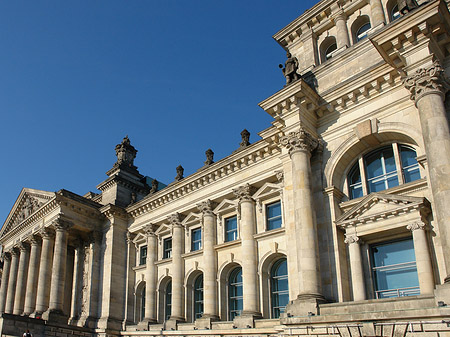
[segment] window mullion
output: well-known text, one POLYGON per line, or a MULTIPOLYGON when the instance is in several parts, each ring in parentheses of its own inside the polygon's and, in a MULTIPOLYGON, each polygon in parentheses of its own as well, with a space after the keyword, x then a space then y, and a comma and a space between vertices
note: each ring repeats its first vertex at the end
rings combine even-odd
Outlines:
POLYGON ((399 150, 398 143, 394 143, 392 144, 393 148, 394 158, 395 162, 397 175, 399 183, 399 185, 404 184, 404 179, 402 171, 401 162, 400 152, 399 150))
POLYGON ((359 167, 361 180, 363 195, 367 195, 369 194, 365 171, 364 167, 365 167, 363 158, 361 155, 358 160, 359 167))

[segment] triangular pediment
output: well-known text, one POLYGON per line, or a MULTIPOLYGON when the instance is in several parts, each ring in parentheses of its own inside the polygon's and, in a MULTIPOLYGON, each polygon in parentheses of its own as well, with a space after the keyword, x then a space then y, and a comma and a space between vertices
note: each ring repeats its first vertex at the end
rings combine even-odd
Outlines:
POLYGON ((219 214, 230 211, 231 210, 235 210, 237 206, 237 201, 233 201, 228 199, 224 199, 214 210, 213 212, 216 214, 219 214))
POLYGON ((193 223, 198 223, 201 219, 201 215, 198 213, 194 213, 192 212, 188 214, 184 220, 183 218, 182 225, 187 226, 188 226, 193 223))
POLYGON ((17 226, 22 222, 33 214, 37 212, 41 207, 52 199, 55 195, 55 193, 27 188, 23 188, 12 208, 0 232, 0 237, 2 237, 9 231, 17 226))
POLYGON ((260 188, 259 188, 253 196, 253 199, 257 200, 259 199, 263 199, 271 197, 275 195, 279 195, 281 188, 280 184, 276 184, 267 182, 260 188))
POLYGON ((386 218, 403 214, 413 211, 419 211, 421 212, 429 210, 430 205, 427 199, 422 197, 401 196, 397 195, 376 193, 372 193, 364 198, 358 203, 336 220, 336 225, 341 226, 347 226, 345 225, 360 223, 381 218, 386 218))
POLYGON ((171 227, 167 224, 163 224, 158 227, 158 228, 155 232, 156 235, 160 235, 159 234, 164 232, 172 230, 171 229, 171 227))

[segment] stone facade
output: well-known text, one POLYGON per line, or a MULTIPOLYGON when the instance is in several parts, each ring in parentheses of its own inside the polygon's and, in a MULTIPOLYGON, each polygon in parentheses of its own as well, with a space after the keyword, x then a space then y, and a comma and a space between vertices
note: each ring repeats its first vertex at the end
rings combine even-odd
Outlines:
POLYGON ((175 181, 161 189, 156 179, 152 187, 133 164, 137 153, 127 136, 115 148, 118 162, 107 172, 108 178, 97 186, 99 192, 80 196, 63 189, 55 193, 23 188, 0 233, 3 262, 0 291, 1 335, 19 336, 19 328, 35 329, 35 336, 72 334, 82 336, 244 336, 324 335, 357 336, 431 336, 450 335, 450 146, 448 94, 450 66, 449 11, 445 1, 429 1, 401 16, 393 0, 322 1, 273 36, 295 61, 297 76, 290 78, 285 87, 259 104, 273 119, 272 126, 258 133, 261 139, 250 145, 248 132, 243 132, 240 147, 226 158, 214 161, 211 149, 202 168, 185 178, 180 165, 175 181))

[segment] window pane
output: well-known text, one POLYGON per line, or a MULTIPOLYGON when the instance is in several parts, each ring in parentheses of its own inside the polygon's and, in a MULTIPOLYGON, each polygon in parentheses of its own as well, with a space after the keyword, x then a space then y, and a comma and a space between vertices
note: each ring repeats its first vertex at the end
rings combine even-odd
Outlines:
POLYGON ((191 235, 191 251, 201 250, 201 228, 197 228, 197 229, 192 230, 191 235))
POLYGON ((420 172, 418 163, 416 159, 417 155, 415 151, 405 146, 400 146, 400 152, 404 179, 405 183, 420 179, 420 172))
POLYGON ((203 314, 203 275, 199 275, 201 276, 198 276, 194 283, 194 317, 195 319, 200 318, 203 314))
POLYGON ((172 247, 172 239, 170 238, 166 239, 164 239, 163 244, 163 258, 169 258, 171 257, 172 247))
POLYGON ((237 239, 237 217, 236 216, 229 218, 225 219, 225 241, 233 241, 237 239))
POLYGON ((239 266, 239 268, 234 269, 230 275, 228 286, 228 293, 229 297, 228 301, 229 313, 229 318, 231 321, 235 317, 240 315, 243 308, 243 298, 242 293, 243 295, 242 284, 242 270, 239 266))
POLYGON ((365 162, 366 164, 367 178, 371 178, 379 176, 383 174, 383 170, 381 160, 381 152, 376 152, 366 157, 365 162))
POLYGON ((390 148, 383 150, 383 156, 385 167, 385 173, 395 172, 396 170, 396 168, 394 156, 392 147, 388 147, 390 148))
POLYGON ((140 249, 140 258, 139 263, 140 265, 144 265, 146 264, 147 252, 147 246, 142 246, 140 249))
POLYGON ((271 278, 270 282, 271 286, 271 296, 272 318, 278 318, 285 308, 289 300, 289 295, 288 293, 289 289, 288 285, 287 264, 287 259, 281 259, 274 264, 271 270, 271 278))
POLYGON ((277 203, 270 204, 266 206, 266 216, 267 230, 271 230, 273 229, 280 228, 282 225, 281 206, 281 202, 275 202, 277 203))

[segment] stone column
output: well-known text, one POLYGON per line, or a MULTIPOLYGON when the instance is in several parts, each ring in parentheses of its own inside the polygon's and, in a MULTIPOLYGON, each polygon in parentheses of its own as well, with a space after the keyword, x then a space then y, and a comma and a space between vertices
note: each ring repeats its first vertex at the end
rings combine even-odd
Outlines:
POLYGON ((372 27, 376 27, 380 25, 385 25, 386 21, 384 15, 382 2, 379 0, 370 0, 371 20, 372 27))
POLYGON ((19 261, 19 253, 17 249, 13 248, 10 253, 11 253, 12 258, 11 263, 10 273, 8 285, 7 297, 6 302, 5 313, 13 314, 14 304, 14 300, 16 288, 17 280, 18 267, 19 261))
POLYGON ((66 273, 67 247, 68 235, 68 228, 70 227, 70 223, 64 220, 59 219, 53 223, 56 232, 52 272, 52 276, 50 284, 50 290, 49 307, 42 317, 45 319, 51 319, 55 316, 64 316, 63 306, 64 302, 65 279, 66 273))
POLYGON ((217 260, 216 253, 214 249, 214 246, 216 242, 216 218, 213 212, 214 204, 212 201, 208 200, 197 205, 198 209, 202 212, 203 218, 203 254, 204 272, 203 295, 204 311, 202 318, 207 318, 211 320, 218 320, 219 318, 218 312, 217 279, 217 260))
POLYGON ((24 310, 24 306, 26 289, 28 270, 29 257, 30 255, 29 245, 22 242, 19 244, 20 256, 19 261, 17 281, 16 292, 14 302, 14 306, 13 315, 22 315, 24 310))
POLYGON ((156 296, 157 274, 157 268, 155 264, 157 260, 157 237, 154 231, 154 227, 151 223, 145 227, 144 231, 147 237, 147 249, 146 272, 145 278, 146 282, 146 290, 145 317, 144 321, 151 323, 157 323, 157 300, 156 296))
POLYGON ((337 34, 336 39, 337 45, 337 49, 344 47, 348 47, 350 46, 350 42, 348 30, 347 25, 347 20, 346 16, 342 10, 334 17, 334 21, 336 26, 337 34))
POLYGON ((182 257, 183 238, 184 230, 181 221, 180 214, 176 213, 168 217, 172 227, 172 308, 170 320, 177 322, 185 320, 183 313, 183 306, 184 288, 183 284, 184 276, 184 265, 182 257))
POLYGON ((3 267, 1 284, 0 289, 0 314, 4 313, 5 312, 5 308, 7 293, 8 286, 10 273, 11 263, 11 255, 8 253, 3 252, 5 253, 1 254, 3 255, 3 267))
POLYGON ((48 228, 43 228, 39 233, 42 238, 42 249, 41 253, 39 274, 37 292, 36 307, 35 311, 34 316, 40 316, 48 309, 48 305, 50 286, 49 288, 52 271, 53 254, 54 238, 54 232, 48 228))
POLYGON ((297 256, 299 274, 298 279, 300 283, 300 290, 299 299, 323 299, 321 292, 321 284, 318 257, 318 244, 315 212, 313 202, 311 176, 310 160, 311 152, 318 146, 318 142, 314 138, 302 128, 299 131, 290 133, 280 139, 280 143, 287 148, 291 159, 292 170, 293 200, 295 227, 297 242, 297 256))
POLYGON ((28 270, 28 276, 26 290, 26 295, 24 307, 24 315, 29 315, 33 313, 35 309, 36 305, 36 300, 37 288, 39 271, 41 248, 41 243, 38 237, 32 236, 29 241, 30 241, 31 245, 30 260, 28 270))
POLYGON ((242 253, 242 268, 243 290, 244 297, 243 300, 243 309, 242 316, 250 315, 253 316, 261 316, 259 309, 258 300, 257 247, 254 237, 256 225, 255 216, 255 203, 251 197, 253 193, 253 188, 248 184, 245 185, 233 190, 233 192, 239 200, 240 214, 241 249, 242 253))
POLYGON ((127 259, 125 279, 126 280, 125 297, 125 311, 124 320, 122 324, 123 327, 122 330, 126 330, 126 325, 134 325, 135 317, 135 297, 136 274, 133 268, 136 266, 136 247, 133 241, 135 235, 128 231, 126 233, 126 241, 127 259))
POLYGON ((84 252, 85 248, 84 243, 81 239, 77 239, 77 240, 74 244, 75 249, 74 264, 74 274, 72 286, 72 297, 71 304, 70 317, 69 321, 73 322, 79 319, 81 310, 82 289, 83 281, 84 259, 84 252))
POLYGON ((428 162, 429 178, 434 205, 433 208, 433 215, 438 225, 441 241, 444 251, 446 270, 446 274, 445 283, 450 283, 450 208, 448 207, 450 200, 450 136, 449 127, 444 104, 444 97, 449 85, 449 81, 440 65, 437 61, 427 68, 418 69, 415 74, 406 78, 404 82, 405 87, 411 92, 411 98, 415 103, 418 109, 426 154, 428 162))
POLYGON ((407 229, 412 232, 418 277, 420 289, 420 294, 434 294, 434 280, 431 259, 426 232, 427 225, 421 221, 418 221, 407 225, 407 229))
POLYGON ((346 235, 345 243, 348 244, 349 252, 350 267, 351 271, 351 276, 353 295, 353 300, 357 301, 366 300, 366 294, 364 274, 362 260, 360 245, 362 243, 357 235, 346 235))

